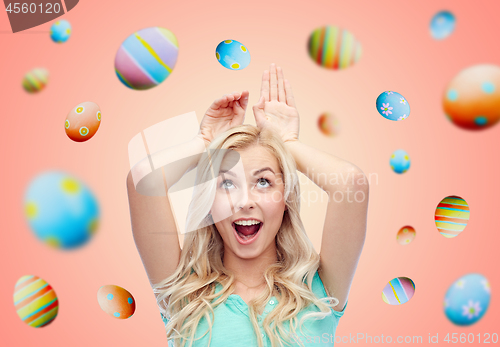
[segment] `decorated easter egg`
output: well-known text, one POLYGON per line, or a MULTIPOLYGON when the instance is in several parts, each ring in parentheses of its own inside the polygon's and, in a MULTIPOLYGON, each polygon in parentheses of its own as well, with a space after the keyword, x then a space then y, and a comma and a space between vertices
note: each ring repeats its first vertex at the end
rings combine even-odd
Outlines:
POLYGON ((130 317, 134 314, 136 305, 133 296, 128 291, 123 288, 119 286, 113 285, 104 285, 98 290, 97 297, 99 305, 103 311, 112 316, 119 319, 126 319, 130 317))
POLYGON ((59 302, 56 294, 52 287, 44 280, 34 275, 27 275, 21 277, 16 283, 14 291, 14 305, 17 313, 23 322, 30 326, 38 328, 49 325, 56 317, 58 313, 59 302))
POLYGON ((470 216, 469 206, 465 200, 458 196, 447 196, 438 205, 435 211, 435 223, 440 234, 447 238, 452 238, 458 236, 465 228, 469 220, 470 216))
POLYGON ((360 59, 362 51, 361 45, 352 34, 348 31, 335 26, 325 26, 316 29, 310 34, 307 45, 310 58, 316 63, 321 66, 328 69, 341 69, 346 68, 354 64, 360 59))
POLYGON ((416 233, 414 228, 410 226, 404 226, 398 231, 396 239, 398 243, 402 245, 406 245, 410 243, 415 239, 416 233))
POLYGON ((64 20, 59 20, 57 21, 51 26, 50 31, 50 35, 52 40, 57 43, 62 43, 66 42, 69 38, 71 34, 71 27, 70 23, 66 20, 62 19, 64 20))
POLYGON ((384 118, 395 121, 399 121, 408 118, 410 112, 410 108, 409 104, 405 98, 400 94, 396 92, 390 91, 386 91, 379 95, 376 101, 376 106, 377 110, 384 118))
POLYGON ((101 120, 101 112, 99 106, 92 102, 83 102, 72 108, 68 114, 65 121, 65 130, 68 137, 75 142, 83 142, 88 140, 94 136, 100 126, 101 120))
POLYGON ((488 128, 497 123, 500 118, 500 67, 495 65, 476 65, 463 70, 453 78, 446 88, 443 98, 443 106, 445 114, 449 120, 459 127, 469 130, 480 130, 488 128))
POLYGON ((489 306, 491 294, 490 293, 490 283, 483 275, 476 273, 471 273, 460 278, 451 285, 446 293, 444 301, 444 311, 447 318, 453 323, 460 326, 468 326, 477 322, 484 316, 489 306))
POLYGON ((175 35, 167 29, 159 27, 150 27, 136 32, 128 37, 119 48, 115 57, 115 71, 120 81, 126 86, 132 89, 139 90, 144 90, 152 88, 163 82, 172 72, 177 60, 178 54, 178 43, 175 35))
POLYGON ((401 174, 406 172, 410 167, 411 162, 409 156, 407 152, 401 149, 399 149, 394 152, 391 156, 390 161, 390 165, 392 169, 395 173, 401 174))
POLYGON ((450 35, 454 31, 456 22, 454 15, 448 11, 441 11, 434 15, 430 23, 430 28, 431 36, 435 39, 439 40, 444 39, 450 35))
POLYGON ((218 62, 223 66, 228 69, 233 70, 239 70, 243 69, 249 65, 250 61, 250 54, 247 48, 241 43, 235 40, 225 40, 220 42, 216 48, 216 57, 218 62))
POLYGON ((414 282, 410 279, 405 277, 398 277, 391 280, 384 288, 382 292, 382 298, 385 303, 392 305, 400 305, 405 303, 409 301, 413 297, 415 290, 415 286, 414 282))
POLYGON ((43 90, 48 82, 49 74, 47 70, 43 68, 36 68, 26 73, 23 79, 22 85, 25 90, 30 93, 35 93, 43 90))
POLYGON ((96 199, 88 187, 76 178, 64 172, 50 171, 38 175, 30 184, 25 195, 24 206, 26 218, 34 234, 42 241, 52 247, 63 249, 71 249, 83 246, 89 241, 96 231, 99 219, 99 208, 96 199))
POLYGON ((338 120, 333 114, 329 113, 326 112, 321 114, 318 119, 318 126, 321 132, 326 135, 332 137, 338 135, 340 129, 339 128, 339 124, 338 120))

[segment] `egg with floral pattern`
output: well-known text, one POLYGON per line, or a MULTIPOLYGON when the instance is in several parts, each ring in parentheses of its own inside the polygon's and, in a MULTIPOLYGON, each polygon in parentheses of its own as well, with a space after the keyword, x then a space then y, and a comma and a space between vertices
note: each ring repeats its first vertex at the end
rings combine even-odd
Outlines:
POLYGON ((489 306, 491 295, 489 281, 482 275, 478 273, 471 273, 460 278, 451 285, 446 293, 444 301, 444 312, 447 318, 453 323, 459 326, 468 326, 473 324, 480 320, 485 314, 489 306))
POLYGON ((385 91, 379 95, 376 101, 376 106, 378 113, 385 118, 390 120, 397 121, 405 120, 409 116, 410 112, 410 107, 408 101, 400 94, 396 92, 392 91, 385 91))
POLYGON ((250 54, 247 48, 241 43, 235 40, 225 40, 220 42, 216 48, 216 58, 219 63, 226 68, 232 70, 239 70, 243 69, 249 65, 250 61, 250 54))
POLYGON ((68 137, 75 142, 83 142, 92 138, 99 128, 101 121, 101 111, 99 106, 93 102, 83 102, 72 108, 68 114, 65 121, 65 130, 68 137))
POLYGON ((97 295, 98 303, 102 310, 111 316, 115 318, 121 319, 125 319, 129 318, 134 314, 136 306, 134 298, 130 292, 123 288, 119 286, 115 285, 104 285, 99 288, 97 295))

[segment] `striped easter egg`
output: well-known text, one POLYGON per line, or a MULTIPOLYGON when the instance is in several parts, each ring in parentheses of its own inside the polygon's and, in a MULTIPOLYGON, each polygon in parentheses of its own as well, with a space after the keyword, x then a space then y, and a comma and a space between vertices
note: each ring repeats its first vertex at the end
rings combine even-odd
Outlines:
POLYGON ((435 223, 440 234, 447 238, 453 238, 460 234, 465 228, 469 220, 470 216, 469 206, 465 200, 458 196, 448 196, 439 203, 435 211, 435 223))
POLYGON ((22 83, 23 87, 26 91, 30 93, 34 93, 39 92, 44 89, 48 81, 49 74, 47 70, 43 68, 35 68, 27 73, 24 77, 22 83))
POLYGON ((312 60, 322 67, 330 69, 341 69, 346 68, 354 64, 360 59, 362 51, 361 45, 349 31, 333 26, 325 26, 315 29, 311 34, 308 41, 308 51, 312 60))
POLYGON ((45 280, 33 275, 28 275, 20 278, 15 285, 14 296, 14 305, 17 313, 21 320, 30 326, 38 328, 46 326, 52 322, 57 316, 59 305, 57 295, 51 286, 45 280))
POLYGON ((120 81, 126 86, 135 90, 144 90, 152 88, 163 82, 172 72, 177 60, 178 54, 178 43, 175 35, 170 31, 164 28, 158 27, 150 27, 138 31, 128 37, 119 48, 115 57, 115 71, 120 81))
POLYGON ((384 288, 382 294, 382 298, 385 303, 392 305, 400 305, 405 303, 409 301, 413 297, 415 290, 415 286, 414 282, 410 279, 405 277, 398 277, 391 280, 384 288))

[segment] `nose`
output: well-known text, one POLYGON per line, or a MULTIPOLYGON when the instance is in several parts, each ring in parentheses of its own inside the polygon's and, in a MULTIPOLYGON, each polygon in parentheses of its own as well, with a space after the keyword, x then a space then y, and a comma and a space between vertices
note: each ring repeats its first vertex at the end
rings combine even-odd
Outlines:
POLYGON ((256 204, 255 202, 255 198, 251 192, 251 189, 247 188, 246 189, 242 189, 237 193, 234 194, 234 200, 235 212, 240 210, 243 209, 251 209, 255 208, 256 204))

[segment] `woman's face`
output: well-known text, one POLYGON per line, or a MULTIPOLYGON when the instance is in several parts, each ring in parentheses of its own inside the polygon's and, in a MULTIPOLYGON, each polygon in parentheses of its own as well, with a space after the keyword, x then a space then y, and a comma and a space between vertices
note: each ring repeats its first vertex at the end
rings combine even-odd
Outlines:
POLYGON ((221 164, 220 173, 217 181, 216 196, 211 211, 216 227, 224 242, 225 250, 225 255, 235 255, 240 258, 248 259, 257 257, 265 252, 271 254, 276 254, 275 237, 281 225, 284 213, 286 209, 284 198, 284 183, 277 159, 262 146, 255 145, 243 150, 233 151, 225 157, 221 164), (245 241, 237 236, 237 229, 246 235, 257 230, 255 236, 245 241), (261 223, 254 226, 245 226, 240 224, 249 224, 256 220, 261 223), (243 223, 241 219, 247 220, 243 223))

